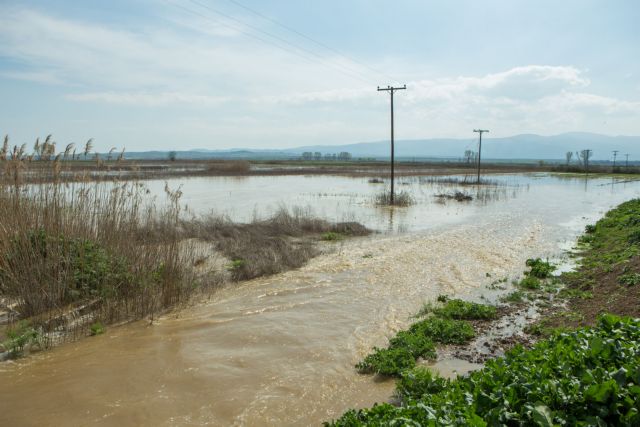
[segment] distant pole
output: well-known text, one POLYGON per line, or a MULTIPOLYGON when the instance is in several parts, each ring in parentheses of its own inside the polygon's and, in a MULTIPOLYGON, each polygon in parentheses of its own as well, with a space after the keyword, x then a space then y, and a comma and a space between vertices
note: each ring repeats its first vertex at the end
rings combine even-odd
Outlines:
POLYGON ((612 151, 613 153, 613 169, 615 169, 616 163, 617 153, 620 151, 618 150, 614 150, 612 151))
POLYGON ((589 159, 593 150, 589 149, 585 149, 587 150, 583 150, 584 155, 585 169, 585 174, 589 175, 588 174, 589 159))
POLYGON ((489 132, 489 130, 478 129, 474 129, 473 133, 474 132, 479 133, 479 147, 478 152, 477 173, 477 183, 479 186, 480 182, 480 174, 481 158, 481 154, 482 134, 485 132, 489 132))
POLYGON ((625 168, 628 169, 628 162, 629 154, 625 154, 626 158, 625 164, 625 168))
POLYGON ((406 90, 406 85, 403 85, 403 87, 397 87, 387 86, 387 88, 383 88, 377 87, 377 91, 386 91, 390 92, 391 122, 391 182, 390 201, 390 205, 394 205, 394 92, 397 90, 406 90))

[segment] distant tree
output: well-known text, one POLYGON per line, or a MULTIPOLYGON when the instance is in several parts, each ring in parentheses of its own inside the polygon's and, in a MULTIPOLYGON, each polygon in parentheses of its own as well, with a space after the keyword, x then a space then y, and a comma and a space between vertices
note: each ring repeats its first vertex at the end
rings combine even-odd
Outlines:
POLYGON ((320 152, 315 152, 314 155, 314 160, 318 161, 322 159, 322 153, 320 152))
POLYGON ((312 160, 313 158, 313 153, 311 152, 303 152, 302 155, 302 159, 305 160, 312 160))
POLYGON ((177 157, 177 155, 176 151, 170 151, 168 154, 168 159, 173 162, 176 161, 177 157))
POLYGON ((572 151, 568 151, 566 154, 566 164, 568 167, 571 161, 573 156, 573 152, 572 151))
POLYGON ((347 161, 351 160, 352 156, 351 153, 347 152, 340 152, 338 156, 338 159, 342 161, 347 161))
POLYGON ((583 150, 579 152, 579 157, 582 161, 585 170, 588 169, 589 161, 590 158, 592 157, 593 153, 591 150, 583 150))
POLYGON ((334 160, 334 162, 337 158, 337 156, 334 152, 332 155, 332 160, 334 160))
POLYGON ((465 150, 464 155, 466 162, 467 163, 471 163, 472 160, 475 156, 475 152, 471 150, 465 150))
POLYGON ((325 153, 324 158, 325 161, 330 161, 332 158, 331 154, 329 153, 325 153))

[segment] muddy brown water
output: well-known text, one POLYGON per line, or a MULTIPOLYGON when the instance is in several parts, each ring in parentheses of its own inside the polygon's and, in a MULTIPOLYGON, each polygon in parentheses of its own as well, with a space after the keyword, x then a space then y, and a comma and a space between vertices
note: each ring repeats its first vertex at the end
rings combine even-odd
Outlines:
MULTIPOLYGON (((104 335, 65 345, 18 361, 0 364, 0 426, 73 426, 96 425, 114 426, 283 425, 316 425, 341 415, 347 408, 371 406, 374 402, 388 401, 395 384, 357 373, 352 366, 376 346, 385 345, 390 334, 408 325, 420 305, 442 293, 478 300, 495 278, 518 276, 528 256, 555 256, 589 223, 611 206, 639 194, 640 186, 632 184, 611 188, 591 182, 587 192, 579 182, 546 179, 530 182, 530 190, 508 199, 478 207, 462 208, 453 201, 443 215, 419 219, 435 223, 401 233, 382 234, 337 243, 333 252, 317 258, 299 270, 229 286, 193 306, 158 319, 151 325, 146 321, 109 329, 104 335)), ((434 366, 446 375, 473 367, 442 361, 434 366)))

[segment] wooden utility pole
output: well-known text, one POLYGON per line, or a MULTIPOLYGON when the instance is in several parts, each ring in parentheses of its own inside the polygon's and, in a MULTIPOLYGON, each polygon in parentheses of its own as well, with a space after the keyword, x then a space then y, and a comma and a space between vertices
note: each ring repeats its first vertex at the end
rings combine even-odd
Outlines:
POLYGON ((480 172, 481 158, 481 154, 482 134, 485 132, 489 132, 489 130, 478 129, 474 129, 474 132, 479 133, 479 147, 478 152, 477 173, 477 183, 479 186, 480 182, 480 172))
POLYGON ((617 155, 619 151, 620 150, 614 150, 612 151, 613 155, 613 165, 612 169, 615 170, 616 165, 616 161, 617 155))
POLYGON ((625 154, 626 159, 625 164, 625 168, 628 169, 628 162, 629 154, 625 154))
POLYGON ((406 90, 406 85, 403 85, 403 87, 397 87, 387 86, 387 88, 380 88, 378 85, 377 91, 386 91, 390 92, 391 120, 391 178, 390 201, 390 205, 394 205, 394 92, 397 90, 406 90))

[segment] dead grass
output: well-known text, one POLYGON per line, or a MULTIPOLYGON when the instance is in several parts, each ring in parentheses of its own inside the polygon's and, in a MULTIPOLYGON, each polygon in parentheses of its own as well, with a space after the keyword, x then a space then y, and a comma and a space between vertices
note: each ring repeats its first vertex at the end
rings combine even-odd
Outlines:
POLYGON ((299 209, 288 210, 282 207, 276 214, 265 220, 258 220, 245 224, 234 223, 228 217, 211 215, 207 217, 184 222, 182 226, 186 237, 197 237, 214 243, 219 251, 231 261, 228 268, 234 280, 245 280, 301 267, 310 259, 318 254, 317 240, 322 233, 332 232, 352 236, 361 236, 369 234, 370 230, 356 222, 331 223, 313 216, 307 211, 299 209))

